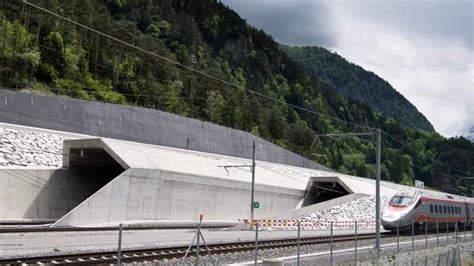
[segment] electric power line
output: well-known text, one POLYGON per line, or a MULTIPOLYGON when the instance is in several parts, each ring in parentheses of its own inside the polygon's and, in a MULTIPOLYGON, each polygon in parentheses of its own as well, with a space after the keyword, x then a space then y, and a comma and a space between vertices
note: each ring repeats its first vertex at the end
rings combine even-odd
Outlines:
POLYGON ((61 15, 44 8, 31 3, 25 0, 23 0, 23 4, 24 3, 42 11, 66 21, 75 25, 83 28, 110 39, 119 43, 160 59, 177 66, 181 67, 198 74, 202 75, 206 77, 223 83, 233 87, 243 89, 250 93, 291 107, 298 110, 303 111, 333 120, 339 122, 359 127, 361 128, 373 130, 374 128, 360 124, 354 123, 349 121, 334 117, 321 113, 302 107, 295 105, 259 92, 249 89, 233 83, 221 78, 212 75, 205 72, 183 64, 158 54, 122 40, 107 34, 83 24, 61 15))
MULTIPOLYGON (((140 47, 117 38, 107 34, 83 24, 39 6, 31 3, 25 0, 23 0, 23 3, 37 9, 54 16, 80 27, 117 42, 124 45, 172 64, 178 66, 216 81, 221 82, 230 86, 243 89, 250 93, 261 97, 290 107, 302 111, 323 117, 331 120, 366 129, 374 130, 374 128, 342 119, 321 113, 302 107, 295 105, 259 92, 246 88, 228 81, 222 78, 217 77, 192 67, 175 61, 166 57, 140 47)), ((402 145, 403 146, 417 153, 414 149, 407 144, 397 139, 386 132, 382 131, 383 133, 402 145)), ((461 173, 466 174, 466 173, 432 158, 433 162, 461 173)))
MULTIPOLYGON (((404 142, 396 138, 388 133, 384 131, 381 132, 383 133, 390 138, 404 147, 419 155, 418 151, 417 151, 412 147, 404 142)), ((430 158, 428 157, 432 162, 455 171, 464 175, 469 176, 470 174, 456 168, 450 166, 436 159, 430 158)))

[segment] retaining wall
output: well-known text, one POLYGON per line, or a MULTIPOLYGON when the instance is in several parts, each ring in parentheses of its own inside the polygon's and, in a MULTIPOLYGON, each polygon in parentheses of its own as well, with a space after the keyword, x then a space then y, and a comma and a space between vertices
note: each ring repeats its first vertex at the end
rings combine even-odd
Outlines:
POLYGON ((315 162, 290 152, 278 146, 245 132, 156 110, 137 107, 119 105, 52 96, 43 96, 5 90, 0 90, 0 122, 43 128, 90 135, 166 146, 178 148, 188 148, 194 150, 238 157, 251 158, 251 141, 257 141, 258 145, 255 157, 259 160, 323 170, 331 170, 315 162))
POLYGON ((65 169, 15 169, 2 169, 0 172, 0 220, 39 219, 56 219, 61 217, 97 190, 97 186, 94 181, 94 178, 85 178, 65 169))
MULTIPOLYGON (((189 221, 195 221, 202 213, 208 220, 229 221, 235 221, 248 216, 249 212, 250 191, 248 183, 238 182, 170 172, 153 169, 144 169, 132 168, 127 170, 57 221, 53 226, 75 226, 112 223, 119 221, 144 221, 148 220, 189 221)), ((264 207, 255 211, 256 218, 262 218, 293 209, 297 206, 303 195, 302 191, 261 185, 257 185, 255 189, 256 201, 260 202, 264 207)))

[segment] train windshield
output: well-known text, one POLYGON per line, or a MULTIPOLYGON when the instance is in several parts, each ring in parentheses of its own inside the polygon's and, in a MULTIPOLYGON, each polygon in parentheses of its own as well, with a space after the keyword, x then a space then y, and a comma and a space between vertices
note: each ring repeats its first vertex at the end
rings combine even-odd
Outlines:
POLYGON ((408 196, 394 196, 390 202, 390 205, 395 206, 409 206, 412 201, 413 198, 408 196))

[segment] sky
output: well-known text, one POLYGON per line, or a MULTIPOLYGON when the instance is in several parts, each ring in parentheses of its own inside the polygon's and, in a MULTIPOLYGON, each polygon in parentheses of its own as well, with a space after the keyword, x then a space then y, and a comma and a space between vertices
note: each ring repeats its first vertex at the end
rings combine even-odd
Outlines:
POLYGON ((346 58, 347 60, 374 72, 387 81, 417 107, 429 120, 438 132, 447 137, 467 134, 474 123, 474 0, 342 0, 336 1, 320 0, 222 0, 222 2, 232 8, 251 25, 272 35, 277 42, 294 46, 322 46, 346 58))

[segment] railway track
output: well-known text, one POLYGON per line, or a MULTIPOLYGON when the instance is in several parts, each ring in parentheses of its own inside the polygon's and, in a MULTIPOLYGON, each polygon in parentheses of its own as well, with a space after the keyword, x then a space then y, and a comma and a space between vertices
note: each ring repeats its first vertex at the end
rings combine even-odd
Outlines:
MULTIPOLYGON (((49 227, 35 226, 37 227, 0 227, 0 234, 11 233, 33 233, 56 232, 73 232, 96 231, 118 231, 118 227, 78 227, 72 228, 68 227, 60 228, 62 227, 57 228, 49 227)), ((177 225, 175 226, 124 226, 123 229, 124 231, 129 230, 159 230, 182 229, 196 229, 196 225, 177 225)), ((231 227, 233 225, 202 225, 202 228, 211 229, 219 229, 231 227)))
MULTIPOLYGON (((88 264, 104 264, 115 263, 117 259, 117 251, 110 251, 108 252, 82 253, 78 254, 68 254, 45 256, 4 259, 0 259, 0 265, 8 264, 12 265, 23 264, 88 264)), ((182 258, 185 254, 189 246, 180 246, 178 247, 155 248, 122 250, 122 262, 139 262, 178 258, 182 258)), ((209 250, 213 255, 227 253, 250 251, 255 249, 255 242, 251 241, 241 242, 219 244, 212 244, 208 245, 209 250)), ((259 241, 259 249, 268 249, 297 246, 297 239, 281 239, 279 240, 263 240, 259 241)), ((300 245, 324 244, 330 242, 330 236, 317 237, 301 238, 300 245)), ((333 242, 337 242, 350 241, 354 239, 354 235, 343 235, 333 236, 333 242)), ((376 238, 374 233, 360 234, 357 237, 358 240, 371 239, 376 238)), ((208 251, 201 246, 200 253, 205 255, 208 251)), ((196 247, 193 246, 190 253, 192 256, 196 251, 196 247)), ((392 236, 392 234, 386 233, 382 237, 392 236)))

